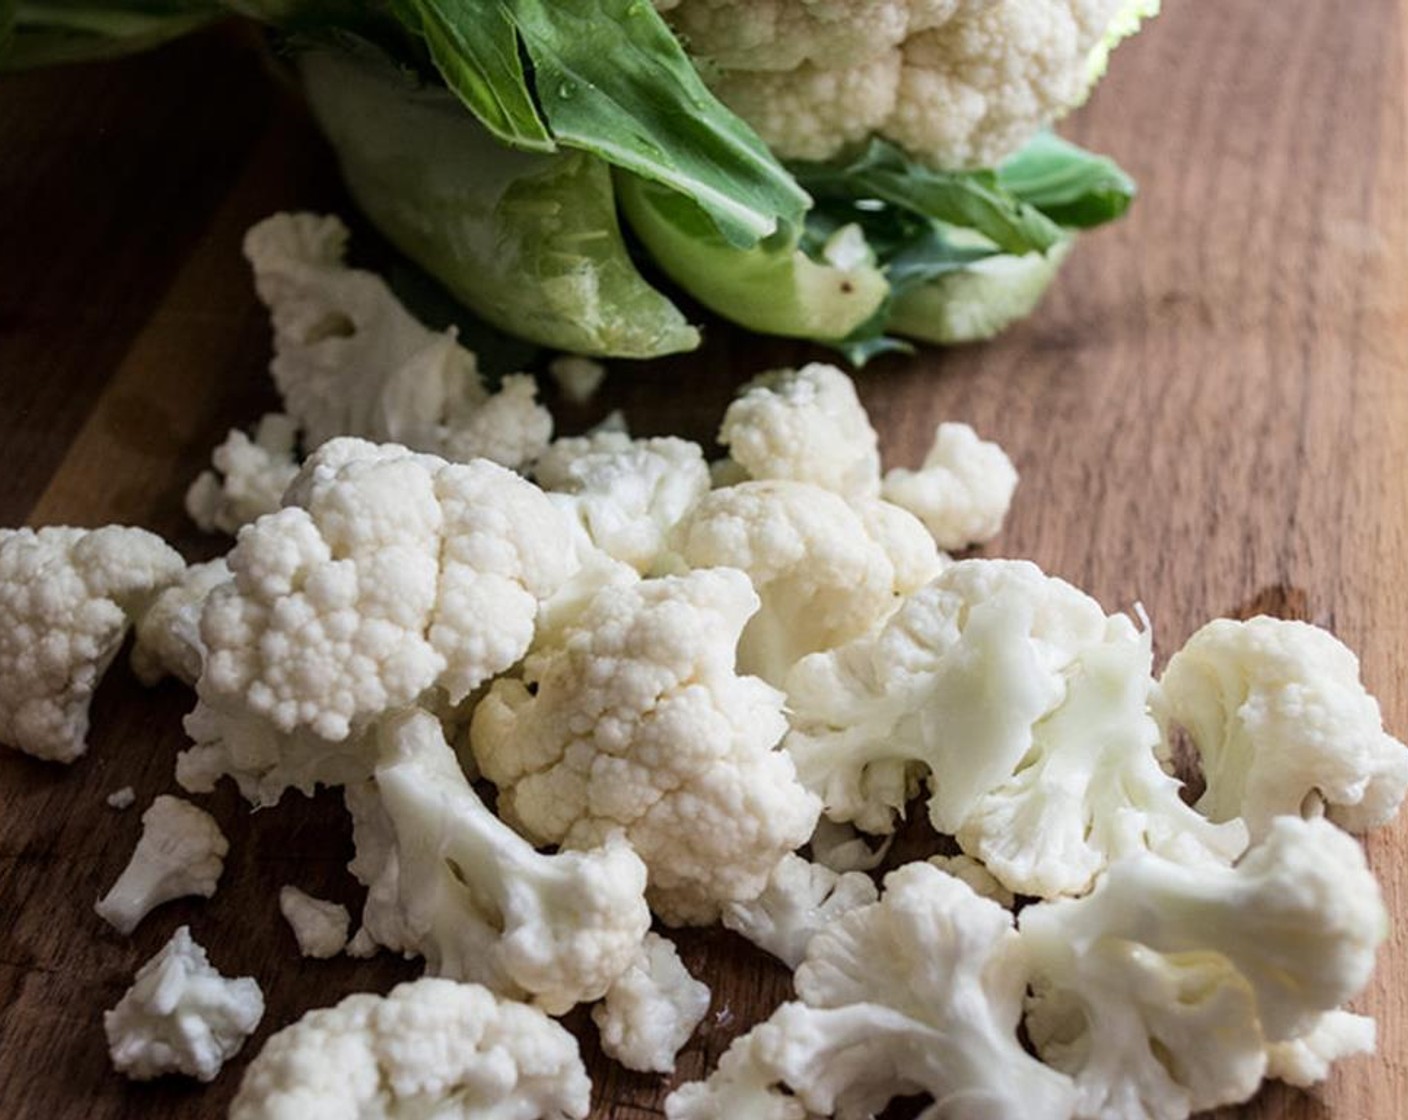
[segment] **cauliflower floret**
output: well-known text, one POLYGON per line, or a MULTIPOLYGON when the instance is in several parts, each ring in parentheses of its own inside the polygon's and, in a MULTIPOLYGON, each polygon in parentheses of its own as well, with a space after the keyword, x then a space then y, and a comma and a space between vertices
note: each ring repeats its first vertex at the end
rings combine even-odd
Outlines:
POLYGON ((1026 562, 975 560, 958 563, 905 603, 879 633, 800 661, 786 681, 793 726, 786 743, 804 784, 822 795, 828 815, 874 832, 888 832, 911 791, 912 767, 926 767, 931 790, 929 813, 936 830, 953 835, 1012 891, 1044 895, 1080 892, 1112 857, 1147 846, 1190 863, 1226 864, 1245 847, 1245 832, 1234 823, 1215 827, 1181 803, 1176 782, 1161 771, 1155 753, 1159 732, 1146 708, 1149 678, 1149 639, 1122 616, 1107 617, 1093 599, 1026 562))
POLYGON ((879 893, 873 880, 862 872, 852 871, 840 874, 818 863, 812 863, 794 854, 788 854, 775 867, 763 892, 756 899, 730 903, 724 908, 722 920, 725 927, 740 934, 795 970, 801 962, 813 937, 833 921, 851 911, 875 902, 879 893))
POLYGON ((141 818, 143 831, 131 859, 114 885, 95 906, 97 914, 123 934, 130 934, 148 913, 165 902, 187 896, 211 897, 215 892, 229 844, 212 816, 188 802, 168 795, 158 796, 141 818))
POLYGON ((658 564, 669 532, 710 489, 709 471, 698 444, 674 438, 632 439, 625 433, 610 430, 553 442, 534 466, 535 479, 581 531, 580 548, 597 549, 647 575, 658 564))
POLYGON ((815 486, 791 481, 747 482, 710 492, 677 527, 670 540, 674 550, 688 568, 729 567, 746 572, 762 605, 745 627, 738 648, 738 669, 779 685, 792 665, 806 654, 831 649, 871 631, 893 612, 899 601, 895 570, 883 548, 870 538, 862 521, 840 496, 815 486))
POLYGON ((264 998, 255 978, 226 979, 210 965, 204 949, 193 940, 187 926, 181 926, 161 950, 138 970, 134 982, 115 1007, 104 1013, 103 1021, 114 1068, 134 1080, 148 1080, 170 1073, 180 1073, 208 1083, 217 1076, 226 1060, 238 1053, 247 1037, 255 1031, 264 1013, 264 998))
POLYGON ((1027 1032, 1043 1058, 1076 1077, 1080 1117, 1171 1118, 1251 1097, 1266 1067, 1266 1044, 1305 1038, 1321 1024, 1321 1015, 1356 995, 1368 982, 1377 948, 1387 935, 1387 916, 1376 884, 1357 843, 1326 821, 1281 817, 1235 868, 1190 868, 1146 852, 1114 863, 1089 897, 1027 907, 1019 924, 1035 972, 1027 1032))
POLYGON ((778 479, 812 483, 850 499, 877 498, 880 487, 880 464, 877 435, 857 397, 853 381, 834 366, 814 362, 798 370, 781 370, 759 376, 744 387, 726 411, 717 440, 729 449, 730 458, 753 479, 778 479))
POLYGON ((429 973, 481 983, 510 998, 528 998, 554 1015, 604 995, 632 961, 650 922, 644 895, 646 868, 617 832, 606 831, 599 847, 544 856, 492 814, 469 785, 435 718, 423 712, 409 712, 389 720, 381 729, 381 759, 375 771, 375 808, 365 803, 371 791, 363 790, 353 815, 358 853, 352 870, 370 888, 362 923, 372 937, 389 948, 425 956, 429 973))
POLYGON ((813 939, 795 977, 800 1002, 784 1004, 769 1020, 736 1041, 710 1080, 683 1087, 666 1100, 666 1114, 673 1120, 720 1120, 732 1116, 792 1118, 876 1115, 895 1096, 927 1091, 937 1103, 926 1115, 1065 1119, 1071 1115, 1074 1092, 1070 1079, 1030 1058, 1016 1037, 1026 979, 1022 950, 1009 914, 956 879, 924 863, 914 863, 888 875, 882 900, 838 918, 813 939), (795 1097, 786 1099, 773 1086, 789 1089, 795 1097))
POLYGON ((666 19, 680 32, 717 95, 750 123, 777 154, 788 159, 825 159, 839 154, 870 133, 889 139, 930 165, 952 169, 993 165, 1081 102, 1103 72, 1113 43, 1135 31, 1141 18, 1157 12, 1157 0, 806 0, 778 0, 745 6, 734 0, 682 0, 666 9, 666 19))
POLYGON ((226 439, 212 454, 212 469, 202 472, 188 489, 185 499, 185 510, 199 528, 206 532, 221 532, 233 535, 244 525, 279 508, 283 493, 298 472, 297 457, 298 425, 294 419, 280 412, 261 417, 252 439, 242 430, 231 430, 226 439))
POLYGON ((157 593, 177 580, 186 567, 181 557, 157 536, 142 529, 110 526, 94 530, 63 527, 0 529, 0 741, 42 759, 68 763, 86 753, 90 702, 101 678, 118 651, 130 624, 157 593))
POLYGON ((256 290, 272 314, 275 355, 270 368, 289 415, 303 428, 305 441, 311 449, 341 434, 396 442, 461 461, 485 456, 513 469, 533 460, 551 437, 551 416, 533 400, 537 385, 530 377, 509 378, 498 395, 490 398, 480 380, 474 355, 457 344, 453 329, 440 333, 429 330, 409 314, 378 276, 344 265, 347 229, 336 217, 279 213, 254 226, 246 235, 244 251, 254 270, 256 290))
POLYGON ((208 652, 198 686, 199 699, 217 715, 249 713, 266 719, 281 733, 303 728, 328 741, 343 741, 374 716, 439 688, 453 705, 522 656, 531 639, 539 601, 556 591, 576 567, 568 523, 535 486, 484 460, 457 465, 399 447, 338 438, 312 454, 286 495, 287 507, 246 527, 228 558, 234 581, 212 592, 201 616, 201 635, 208 652))
POLYGON ((939 548, 952 551, 991 540, 1001 529, 1019 478, 1009 458, 998 444, 981 440, 969 425, 959 423, 940 423, 931 448, 919 470, 894 469, 885 474, 881 494, 889 502, 913 513, 925 524, 939 548))
POLYGON ((135 638, 130 661, 134 673, 144 685, 153 686, 169 674, 187 685, 194 685, 199 676, 205 652, 200 636, 200 618, 206 600, 214 589, 229 581, 230 573, 226 560, 222 557, 209 562, 190 565, 177 582, 160 593, 136 620, 135 638))
POLYGON ((705 924, 717 919, 720 903, 757 896, 777 860, 806 841, 818 816, 818 801, 797 783, 789 756, 774 749, 786 729, 780 694, 756 678, 737 676, 733 663, 739 633, 759 603, 744 574, 719 568, 652 580, 618 579, 557 615, 546 617, 519 679, 499 679, 475 709, 470 742, 481 771, 500 788, 498 809, 536 842, 591 848, 612 830, 623 829, 649 869, 651 906, 669 924, 705 924))
POLYGON ((330 958, 341 952, 347 944, 350 916, 346 907, 330 901, 318 899, 291 885, 283 885, 279 895, 280 911, 292 930, 302 956, 320 959, 330 958))
POLYGON ((1243 817, 1254 838, 1265 834, 1276 815, 1304 813, 1323 804, 1330 819, 1354 832, 1384 824, 1394 817, 1408 787, 1408 748, 1385 732, 1378 703, 1361 685, 1357 657, 1329 633, 1306 623, 1259 617, 1247 621, 1215 620, 1199 630, 1169 662, 1155 697, 1161 723, 1184 727, 1198 750, 1207 788, 1197 807, 1215 821, 1243 817))
POLYGON ((688 973, 671 941, 648 931, 633 964, 617 979, 602 1001, 592 1008, 592 1019, 597 1026, 603 1051, 627 1068, 643 1072, 673 1073, 677 1055, 707 1012, 710 1002, 710 989, 688 973))
POLYGON ((591 1087, 574 1037, 535 1008, 498 998, 481 986, 427 978, 395 987, 388 995, 354 994, 333 1007, 313 1011, 271 1037, 248 1068, 229 1112, 230 1120, 409 1120, 432 1117, 444 1120, 582 1120, 589 1112, 591 1087))
POLYGON ((1010 911, 1015 905, 1014 895, 979 861, 964 853, 950 856, 939 855, 931 857, 927 860, 929 864, 962 881, 977 895, 995 902, 1010 911))
POLYGON ((548 366, 548 371, 566 400, 575 405, 585 405, 593 398, 606 377, 607 369, 602 363, 581 355, 563 354, 551 360, 548 366))

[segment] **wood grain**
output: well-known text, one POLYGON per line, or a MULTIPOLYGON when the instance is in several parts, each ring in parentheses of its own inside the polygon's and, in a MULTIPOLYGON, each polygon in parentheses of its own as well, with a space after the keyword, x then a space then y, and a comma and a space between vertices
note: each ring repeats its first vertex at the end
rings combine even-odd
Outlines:
MULTIPOLYGON (((966 419, 1012 452, 1024 477, 1009 526, 990 553, 1029 557, 1117 608, 1144 602, 1164 657, 1209 616, 1269 610, 1329 625, 1357 651, 1391 728, 1408 732, 1408 122, 1405 112, 1404 11, 1396 0, 1173 3, 1155 26, 1117 55, 1111 76, 1070 128, 1077 140, 1115 153, 1142 183, 1143 197, 1127 222, 1085 240, 1040 314, 992 346, 879 362, 860 385, 892 463, 916 462, 938 418, 966 419)), ((267 330, 238 253, 242 229, 269 210, 294 206, 346 208, 323 146, 241 36, 224 31, 120 63, 0 81, 0 524, 129 521, 163 531, 191 556, 215 550, 181 515, 178 497, 226 426, 251 422, 267 404, 267 330)), ((0 1116, 9 1120, 137 1117, 168 1120, 222 1115, 243 1061, 208 1088, 126 1085, 108 1069, 99 1016, 176 926, 185 921, 226 973, 257 975, 270 999, 261 1039, 308 1008, 415 974, 401 962, 299 962, 274 900, 284 881, 355 905, 348 830, 335 797, 295 798, 253 818, 226 788, 208 801, 233 843, 225 881, 213 901, 172 903, 125 941, 90 911, 136 842, 140 807, 168 789, 187 696, 173 685, 143 693, 120 665, 98 693, 90 755, 67 770, 0 753, 0 1116), (115 814, 102 797, 134 784, 139 809, 115 814)), ((1380 1055, 1346 1063, 1313 1095, 1274 1086, 1228 1117, 1389 1119, 1408 1114, 1408 858, 1408 825, 1400 823, 1366 844, 1397 922, 1361 1008, 1379 1018, 1380 1055)), ((760 369, 817 355, 795 344, 747 338, 712 325, 707 349, 680 362, 616 368, 600 401, 558 414, 569 431, 623 406, 637 429, 709 439, 732 386, 760 369)), ((714 986, 712 1013, 679 1062, 681 1078, 704 1074, 734 1035, 787 994, 787 974, 731 934, 701 930, 681 938, 685 962, 714 986)), ((584 1014, 568 1019, 583 1038, 596 1083, 597 1117, 630 1120, 658 1115, 663 1081, 622 1072, 600 1058, 584 1014)))

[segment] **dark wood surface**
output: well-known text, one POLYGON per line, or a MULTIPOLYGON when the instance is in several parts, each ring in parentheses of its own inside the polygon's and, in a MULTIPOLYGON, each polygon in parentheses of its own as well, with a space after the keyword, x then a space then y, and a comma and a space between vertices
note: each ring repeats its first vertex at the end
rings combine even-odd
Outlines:
MULTIPOLYGON (((1117 55, 1111 76, 1068 129, 1077 140, 1115 154, 1144 187, 1131 218, 1084 241, 1038 315, 991 346, 880 361, 860 381, 890 463, 917 462, 938 418, 965 419, 1009 449, 1024 477, 1008 527, 989 553, 1029 557, 1116 608, 1142 601, 1153 618, 1161 657, 1211 616, 1265 610, 1329 625, 1357 651, 1391 728, 1408 733, 1408 123, 1405 113, 1404 21, 1398 0, 1230 0, 1214 5, 1171 0, 1165 16, 1117 55)), ((268 328, 237 249, 245 227, 277 208, 347 208, 326 151, 245 35, 223 30, 126 62, 0 79, 0 525, 136 523, 162 532, 193 558, 221 547, 186 523, 179 497, 228 426, 251 422, 268 403, 268 328)), ((124 940, 90 909, 130 855, 144 804, 168 790, 189 696, 172 684, 145 693, 119 664, 95 699, 90 755, 67 769, 0 752, 0 1119, 139 1118, 158 1120, 221 1116, 245 1062, 237 1059, 213 1086, 129 1085, 109 1070, 99 1016, 179 923, 187 923, 225 973, 256 975, 268 996, 268 1016, 246 1054, 304 1010, 414 975, 411 963, 299 960, 275 902, 282 882, 356 905, 348 829, 335 797, 290 798, 253 818, 227 787, 205 801, 232 841, 226 875, 214 900, 171 903, 124 940), (130 783, 139 807, 115 813, 103 797, 130 783)), ((801 347, 714 330, 703 353, 671 363, 617 368, 590 408, 557 410, 565 431, 622 406, 637 430, 710 438, 732 385, 756 371, 810 355, 801 347)), ((1400 922, 1358 1007, 1379 1017, 1380 1054, 1346 1063, 1313 1095, 1272 1086, 1232 1117, 1391 1119, 1408 1114, 1408 955, 1400 922)), ((736 1033, 786 996, 787 974, 732 935, 704 930, 681 938, 685 962, 714 987, 711 1015, 680 1059, 680 1077, 700 1077, 736 1033)), ((586 1015, 573 1015, 596 1080, 597 1116, 629 1120, 658 1114, 664 1080, 623 1073, 600 1059, 586 1015)), ((1372 836, 1366 846, 1394 914, 1408 915, 1408 824, 1372 836)))

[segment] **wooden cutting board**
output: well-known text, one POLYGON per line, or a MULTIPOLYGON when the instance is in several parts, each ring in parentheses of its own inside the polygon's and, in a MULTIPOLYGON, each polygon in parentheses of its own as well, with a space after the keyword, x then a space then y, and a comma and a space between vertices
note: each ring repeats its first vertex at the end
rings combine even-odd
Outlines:
MULTIPOLYGON (((1408 138, 1405 123, 1404 13, 1396 0, 1225 0, 1217 5, 1170 1, 1168 14, 1117 55, 1111 76, 1068 130, 1079 142, 1114 153, 1144 187, 1130 219, 1083 241, 1052 296, 1034 318, 993 345, 879 361, 860 381, 890 464, 915 464, 939 418, 965 419, 1010 450, 1024 477, 1008 527, 987 553, 1031 558, 1118 609, 1144 603, 1164 658, 1209 616, 1266 611, 1327 624, 1357 651, 1391 728, 1408 733, 1408 138)), ((229 426, 248 424, 273 401, 265 373, 269 332, 238 251, 244 228, 280 207, 348 209, 326 152, 291 95, 271 80, 247 36, 226 29, 138 59, 0 80, 0 525, 129 522, 161 531, 193 558, 222 549, 186 523, 180 495, 229 426)), ((299 960, 275 902, 283 882, 355 905, 348 830, 336 797, 297 798, 252 818, 228 787, 206 800, 233 844, 218 896, 165 906, 129 940, 115 936, 90 909, 130 855, 143 805, 168 790, 189 695, 171 684, 145 693, 119 665, 95 699, 90 755, 66 770, 0 750, 0 1111, 5 1120, 205 1118, 222 1115, 246 1060, 233 1061, 214 1086, 128 1085, 109 1070, 99 1016, 179 923, 188 923, 223 972, 258 977, 270 1009, 247 1054, 306 1009, 415 975, 412 963, 299 960), (139 807, 119 814, 103 798, 125 784, 136 787, 139 807)), ((711 324, 708 348, 682 361, 616 369, 590 408, 559 408, 560 428, 575 431, 622 406, 636 431, 710 438, 732 386, 759 370, 813 356, 801 346, 751 339, 711 324)), ((1356 1005, 1379 1018, 1380 1055, 1346 1063, 1312 1096, 1274 1086, 1233 1116, 1385 1120, 1408 1114, 1408 948, 1400 925, 1381 954, 1375 984, 1356 1005)), ((786 996, 787 974, 734 936, 706 930, 681 937, 684 960, 715 992, 710 1016, 680 1059, 680 1077, 700 1077, 736 1034, 786 996)), ((594 1073, 598 1118, 658 1116, 665 1082, 619 1071, 601 1059, 585 1014, 572 1015, 594 1073)), ((1395 916, 1408 914, 1408 823, 1370 837, 1368 851, 1395 916)))

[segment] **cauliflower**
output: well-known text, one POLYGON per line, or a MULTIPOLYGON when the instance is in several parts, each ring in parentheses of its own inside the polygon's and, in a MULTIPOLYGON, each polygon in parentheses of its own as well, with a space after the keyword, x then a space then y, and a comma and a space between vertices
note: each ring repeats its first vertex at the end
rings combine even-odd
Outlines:
POLYGON ((352 870, 370 887, 363 922, 371 937, 390 948, 425 956, 431 974, 478 982, 507 997, 528 998, 552 1014, 564 1013, 577 1003, 601 998, 631 963, 650 922, 644 896, 646 869, 617 832, 605 832, 599 848, 544 856, 495 817, 472 790, 434 717, 414 710, 390 719, 381 730, 382 755, 375 772, 375 805, 367 805, 367 791, 352 796, 358 855, 352 870))
POLYGON ((470 741, 481 772, 500 788, 499 810, 535 842, 589 849, 620 828, 649 868, 651 908, 669 924, 706 924, 718 918, 720 904, 760 894, 777 859, 807 841, 818 814, 819 802, 796 782, 790 757, 774 748, 786 730, 781 694, 755 678, 738 676, 733 669, 737 638, 759 601, 741 572, 721 568, 650 580, 620 578, 544 624, 523 666, 523 679, 499 679, 473 712, 470 741))
POLYGON ((1122 616, 1107 617, 1095 601, 1026 562, 973 560, 957 563, 907 601, 879 633, 797 663, 786 683, 793 725, 786 742, 804 784, 822 795, 828 817, 853 821, 869 832, 888 832, 911 792, 912 767, 926 768, 930 786, 929 815, 936 830, 956 836, 1011 891, 1044 895, 1081 892, 1112 857, 1145 847, 1194 863, 1226 864, 1243 849, 1246 835, 1236 823, 1214 826, 1186 807, 1157 761, 1158 730, 1148 710, 1150 640, 1122 616))
POLYGON ((347 908, 339 904, 315 898, 291 885, 283 885, 279 895, 280 911, 294 933, 300 952, 303 956, 321 959, 333 957, 342 951, 347 944, 350 916, 347 908))
POLYGON ((597 548, 646 575, 661 559, 668 533, 709 490, 710 478, 700 446, 682 439, 666 438, 632 440, 625 432, 607 430, 553 442, 534 466, 534 479, 580 531, 582 549, 597 548))
POLYGON ((1251 1097, 1267 1067, 1267 1045, 1306 1038, 1311 1048, 1323 1015, 1363 990, 1373 968, 1375 951, 1388 932, 1385 907, 1358 844, 1326 821, 1281 817, 1235 868, 1189 868, 1151 853, 1136 854, 1113 864, 1090 896, 1029 907, 1020 916, 1021 935, 1033 965, 1033 994, 1027 1023, 1029 1036, 1044 1059, 1075 1076, 1079 1097, 1077 1117, 1170 1119, 1251 1097))
POLYGON ((180 1073, 208 1083, 217 1076, 226 1060, 238 1053, 247 1037, 255 1031, 264 1013, 264 999, 258 983, 252 978, 227 979, 210 965, 204 949, 193 940, 187 926, 181 926, 161 950, 138 970, 134 982, 115 1007, 104 1013, 103 1021, 114 1069, 134 1080, 148 1080, 170 1073, 180 1073))
POLYGON ((1000 531, 1019 478, 1009 458, 998 444, 981 440, 969 425, 958 423, 939 424, 932 447, 919 470, 893 469, 884 475, 881 494, 889 502, 913 513, 925 524, 939 548, 952 551, 989 541, 1000 531))
POLYGON ((212 816, 190 803, 168 795, 158 796, 141 818, 143 832, 131 858, 115 884, 94 907, 98 915, 123 934, 130 934, 148 913, 165 902, 187 896, 211 897, 215 892, 229 844, 212 816))
POLYGON ((394 446, 339 438, 323 445, 308 460, 286 496, 286 507, 246 527, 228 558, 233 581, 211 592, 201 617, 201 637, 208 650, 197 693, 215 719, 259 716, 283 734, 303 730, 334 743, 347 739, 377 715, 439 689, 452 705, 521 657, 532 638, 538 603, 558 589, 576 567, 568 524, 535 486, 485 460, 459 465, 394 446))
POLYGON ((1015 896, 979 861, 965 854, 948 856, 941 855, 931 857, 927 860, 929 864, 962 881, 977 895, 995 902, 1009 911, 1015 907, 1015 896))
POLYGON ((1242 816, 1254 837, 1263 836, 1276 816, 1316 810, 1323 803, 1330 819, 1355 832, 1387 823, 1396 814, 1408 786, 1408 749, 1383 729, 1379 705, 1361 684, 1356 656, 1329 633, 1304 623, 1259 616, 1246 622, 1218 619, 1200 629, 1168 663, 1155 697, 1162 723, 1185 728, 1198 750, 1207 785, 1197 807, 1216 821, 1242 816))
POLYGON ((809 843, 812 859, 817 863, 835 872, 843 874, 849 871, 872 871, 886 858, 895 838, 894 833, 884 837, 873 848, 871 840, 849 824, 837 822, 823 816, 818 821, 809 843))
POLYGON ((261 417, 252 439, 242 431, 233 429, 212 454, 212 469, 202 472, 188 489, 185 499, 187 513, 200 529, 208 533, 221 532, 233 535, 244 525, 279 508, 283 493, 298 472, 297 457, 298 427, 296 421, 281 412, 261 417))
POLYGON ((110 526, 94 530, 63 527, 0 529, 0 741, 42 759, 68 763, 86 753, 90 703, 101 679, 120 647, 131 622, 157 593, 178 579, 186 567, 181 557, 158 537, 142 529, 110 526))
POLYGON ((592 1019, 597 1026, 603 1051, 628 1069, 644 1072, 673 1073, 676 1056, 708 1011, 710 1000, 709 987, 689 975, 670 940, 648 931, 634 961, 609 989, 603 1001, 592 1007, 592 1019))
POLYGON ((745 385, 725 413, 717 440, 729 449, 730 458, 752 479, 779 479, 811 483, 852 499, 875 498, 880 493, 880 463, 877 435, 856 394, 853 381, 833 365, 812 363, 798 370, 780 370, 764 374, 745 385))
POLYGON ((738 669, 779 685, 792 665, 806 654, 835 647, 871 631, 893 612, 899 601, 895 570, 883 547, 871 539, 864 524, 840 496, 809 484, 787 481, 745 482, 709 493, 676 528, 670 543, 684 564, 695 569, 726 567, 746 572, 762 604, 745 627, 738 648, 738 669))
POLYGON ((580 355, 563 354, 549 362, 548 371, 565 399, 576 406, 586 405, 596 394, 607 374, 606 367, 601 363, 580 355))
POLYGON ((935 1100, 926 1117, 1016 1117, 1066 1120, 1075 1097, 1070 1079, 1030 1058, 1016 1037, 1026 979, 1021 943, 1005 910, 977 896, 963 883, 926 864, 916 862, 888 875, 882 900, 839 917, 812 940, 795 979, 800 1002, 784 1004, 768 1021, 736 1040, 709 1081, 683 1086, 665 1101, 670 1120, 718 1120, 738 1116, 801 1120, 811 1117, 876 1115, 893 1097, 927 1091, 935 1100))
POLYGON ((205 650, 199 631, 200 617, 207 599, 214 589, 229 581, 230 569, 222 556, 209 562, 190 565, 176 582, 162 591, 136 619, 134 643, 131 654, 131 665, 134 673, 143 684, 153 686, 169 674, 187 685, 194 685, 200 674, 205 650))
POLYGON ((591 1087, 574 1037, 540 1011, 513 1001, 501 1001, 483 987, 440 979, 423 979, 397 986, 387 995, 355 994, 330 1008, 315 1010, 271 1037, 247 1070, 228 1114, 231 1120, 486 1120, 582 1120, 589 1111, 591 1087))
POLYGON ((839 873, 818 863, 812 863, 794 854, 788 854, 775 867, 763 892, 752 900, 728 903, 721 918, 725 927, 740 934, 794 970, 800 964, 813 937, 830 923, 846 913, 875 902, 879 896, 874 881, 860 871, 839 873))
POLYGON ((289 415, 301 426, 310 450, 335 437, 349 435, 399 443, 461 461, 483 456, 513 469, 532 461, 551 438, 551 416, 535 402, 536 384, 530 377, 507 378, 500 393, 490 398, 481 383, 474 355, 457 344, 454 331, 432 332, 410 315, 378 276, 344 265, 347 230, 337 218, 310 214, 276 214, 253 227, 246 236, 244 250, 253 268, 257 292, 272 314, 275 355, 270 369, 289 415))
POLYGON ((757 130, 768 145, 783 158, 813 160, 834 157, 871 135, 884 136, 931 165, 948 169, 991 166, 1083 100, 1103 71, 1112 43, 1136 30, 1140 18, 1156 13, 1158 0, 776 0, 746 5, 734 0, 684 0, 664 7, 666 18, 687 43, 716 95, 757 130))
POLYGON ((108 806, 118 811, 123 811, 135 803, 136 795, 132 786, 125 786, 117 789, 108 794, 105 801, 108 806))

